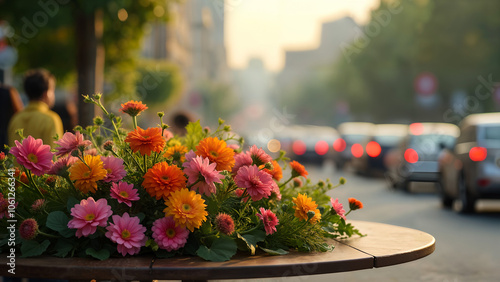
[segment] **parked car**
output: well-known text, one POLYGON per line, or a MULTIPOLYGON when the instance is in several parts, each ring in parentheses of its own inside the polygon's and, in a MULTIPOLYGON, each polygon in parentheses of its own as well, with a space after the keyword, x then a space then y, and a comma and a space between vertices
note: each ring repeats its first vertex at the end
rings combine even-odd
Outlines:
POLYGON ((410 182, 435 182, 439 181, 439 170, 438 159, 441 152, 444 148, 452 148, 457 137, 460 131, 456 125, 447 123, 414 123, 409 126, 408 134, 403 139, 397 148, 393 150, 387 160, 388 171, 387 175, 392 187, 408 191, 410 182))
POLYGON ((338 139, 339 135, 336 129, 332 127, 324 126, 300 125, 295 125, 288 128, 290 134, 289 135, 291 139, 289 143, 291 146, 288 151, 291 155, 290 157, 295 160, 302 162, 322 163, 325 159, 333 159, 333 148, 330 148, 334 141, 338 139))
POLYGON ((376 175, 385 173, 387 169, 387 163, 386 159, 388 152, 395 148, 407 134, 408 129, 408 125, 400 124, 378 124, 373 127, 372 131, 362 143, 358 144, 359 143, 354 144, 351 148, 353 156, 352 164, 356 173, 366 175, 376 175))
POLYGON ((439 159, 440 177, 440 190, 441 200, 444 207, 451 207, 454 200, 458 199, 461 203, 459 211, 463 213, 475 211, 475 204, 478 199, 500 199, 500 113, 486 113, 484 114, 475 114, 467 116, 460 124, 460 133, 452 150, 445 150, 439 159))
POLYGON ((340 137, 335 140, 333 144, 334 154, 333 156, 335 164, 338 169, 342 169, 345 165, 350 163, 353 157, 352 148, 353 144, 361 144, 365 140, 366 140, 373 130, 374 124, 366 122, 347 122, 340 124, 337 128, 340 137))

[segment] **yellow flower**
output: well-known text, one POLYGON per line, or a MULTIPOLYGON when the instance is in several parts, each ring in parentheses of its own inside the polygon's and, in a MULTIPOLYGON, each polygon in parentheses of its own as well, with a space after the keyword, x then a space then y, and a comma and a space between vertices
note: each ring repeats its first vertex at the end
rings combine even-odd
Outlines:
POLYGON ((198 194, 194 191, 190 191, 185 188, 178 191, 172 192, 169 198, 165 201, 166 207, 164 210, 166 218, 171 215, 176 223, 176 226, 180 226, 188 228, 192 233, 195 228, 199 228, 205 220, 208 214, 205 208, 206 206, 200 194, 198 194))
POLYGON ((311 211, 315 212, 315 215, 310 220, 311 223, 315 223, 321 219, 321 214, 319 210, 318 208, 317 210, 317 205, 311 198, 304 194, 298 194, 297 198, 293 198, 293 203, 296 205, 294 206, 295 212, 294 216, 300 219, 307 220, 308 218, 307 212, 311 211))
POLYGON ((89 192, 95 193, 97 188, 97 181, 102 180, 106 176, 107 172, 103 167, 103 163, 101 160, 100 156, 85 155, 84 158, 85 164, 81 160, 76 162, 68 169, 69 173, 69 177, 72 181, 76 181, 74 184, 76 188, 83 192, 85 194, 89 192))
POLYGON ((166 158, 171 158, 174 160, 180 161, 182 164, 185 160, 185 155, 188 151, 187 147, 186 147, 182 145, 177 145, 176 143, 176 145, 169 147, 166 151, 163 156, 166 158))

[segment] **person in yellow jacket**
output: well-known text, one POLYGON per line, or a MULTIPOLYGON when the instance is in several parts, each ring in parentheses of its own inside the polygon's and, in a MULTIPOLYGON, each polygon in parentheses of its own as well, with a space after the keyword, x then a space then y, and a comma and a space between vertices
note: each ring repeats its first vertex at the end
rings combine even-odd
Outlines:
POLYGON ((27 71, 24 77, 24 90, 29 99, 28 106, 13 116, 9 123, 8 131, 9 145, 15 147, 15 140, 21 140, 20 136, 15 132, 19 129, 23 129, 23 136, 26 137, 30 135, 36 139, 42 139, 44 144, 54 147, 53 137, 57 135, 62 138, 63 132, 63 126, 60 116, 49 109, 54 106, 55 100, 55 77, 48 71, 44 69, 36 69, 27 71))

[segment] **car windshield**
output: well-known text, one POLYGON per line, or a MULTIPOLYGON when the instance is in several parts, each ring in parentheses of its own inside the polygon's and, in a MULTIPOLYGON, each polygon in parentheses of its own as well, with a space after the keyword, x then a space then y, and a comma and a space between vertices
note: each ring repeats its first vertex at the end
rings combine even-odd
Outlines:
POLYGON ((500 140, 500 125, 496 126, 491 126, 485 127, 484 134, 484 139, 491 140, 500 140))
POLYGON ((422 135, 415 135, 411 136, 409 144, 411 148, 414 148, 428 154, 434 154, 438 152, 440 148, 440 144, 444 145, 447 148, 452 148, 455 141, 455 137, 447 135, 437 134, 426 134, 422 135))
POLYGON ((399 143, 402 138, 402 136, 397 136, 386 135, 382 136, 376 136, 372 139, 381 145, 382 146, 395 146, 399 143))

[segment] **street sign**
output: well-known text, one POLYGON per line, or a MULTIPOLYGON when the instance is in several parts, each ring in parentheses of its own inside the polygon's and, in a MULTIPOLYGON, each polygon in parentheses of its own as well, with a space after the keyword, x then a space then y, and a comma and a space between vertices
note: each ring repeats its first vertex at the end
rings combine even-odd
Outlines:
POLYGON ((424 73, 419 74, 416 78, 414 82, 414 87, 417 94, 421 96, 430 96, 435 94, 436 93, 438 84, 437 79, 433 74, 428 72, 424 72, 424 73))

